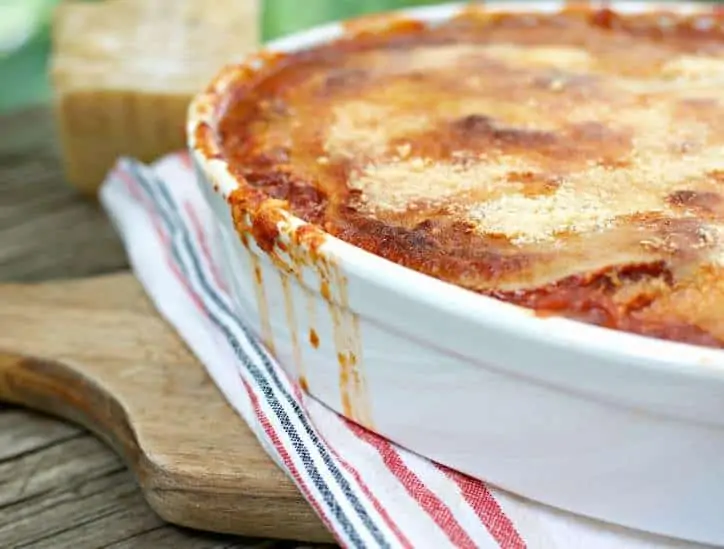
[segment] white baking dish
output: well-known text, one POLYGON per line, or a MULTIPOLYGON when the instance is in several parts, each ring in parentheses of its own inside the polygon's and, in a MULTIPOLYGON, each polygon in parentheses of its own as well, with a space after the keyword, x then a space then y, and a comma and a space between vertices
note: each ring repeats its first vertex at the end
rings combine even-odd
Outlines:
MULTIPOLYGON (((245 245, 233 225, 226 196, 241 184, 214 153, 216 118, 229 83, 239 76, 242 67, 260 68, 265 57, 254 56, 221 72, 207 91, 193 101, 188 126, 189 142, 200 185, 218 219, 218 245, 222 246, 228 280, 241 314, 272 349, 290 375, 301 378, 312 397, 407 448, 517 494, 570 511, 653 532, 709 543, 724 544, 724 352, 627 334, 559 318, 539 318, 527 310, 491 299, 388 262, 328 235, 319 249, 295 235, 304 222, 281 211, 277 244, 271 253, 263 252, 249 236, 245 245), (209 132, 196 131, 204 123, 209 132)), ((333 23, 269 44, 272 51, 293 51, 343 36, 343 26, 333 23)), ((406 11, 410 17, 441 21, 460 11, 462 5, 447 5, 406 11)), ((486 4, 488 10, 558 10, 560 3, 486 4)), ((702 12, 702 24, 715 24, 706 5, 665 4, 669 10, 702 12)), ((616 5, 619 11, 645 11, 658 7, 644 2, 616 5)))

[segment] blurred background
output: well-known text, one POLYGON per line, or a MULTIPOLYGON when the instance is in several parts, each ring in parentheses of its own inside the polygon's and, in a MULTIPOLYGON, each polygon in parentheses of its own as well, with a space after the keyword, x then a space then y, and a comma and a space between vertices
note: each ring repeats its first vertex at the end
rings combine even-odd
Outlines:
MULTIPOLYGON (((50 25, 53 9, 61 0, 0 0, 0 113, 6 112, 46 101, 50 93, 45 70, 50 47, 50 25)), ((389 9, 419 5, 441 3, 442 0, 262 0, 261 16, 262 36, 266 40, 322 22, 345 18, 358 14, 382 11, 389 9)), ((213 7, 213 0, 209 0, 209 7, 213 7)))
MULTIPOLYGON (((50 47, 50 23, 53 9, 61 0, 0 0, 0 113, 46 101, 50 95, 45 69, 50 47)), ((441 3, 448 0, 260 0, 262 4, 260 25, 263 39, 267 40, 326 21, 341 19, 355 15, 411 6, 441 3)), ((215 0, 208 0, 209 7, 213 7, 215 0)), ((98 2, 103 0, 85 0, 98 2)))

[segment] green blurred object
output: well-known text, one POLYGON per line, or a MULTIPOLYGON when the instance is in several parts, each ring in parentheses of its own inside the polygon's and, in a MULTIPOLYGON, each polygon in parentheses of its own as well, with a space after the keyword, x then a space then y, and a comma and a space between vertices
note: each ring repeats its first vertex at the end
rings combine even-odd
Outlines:
POLYGON ((303 29, 326 22, 350 18, 358 15, 375 13, 414 6, 438 4, 445 0, 264 0, 262 8, 262 39, 266 41, 303 29))
POLYGON ((29 105, 46 101, 49 95, 49 88, 46 73, 46 67, 50 44, 50 20, 53 9, 58 0, 0 0, 0 113, 29 105))

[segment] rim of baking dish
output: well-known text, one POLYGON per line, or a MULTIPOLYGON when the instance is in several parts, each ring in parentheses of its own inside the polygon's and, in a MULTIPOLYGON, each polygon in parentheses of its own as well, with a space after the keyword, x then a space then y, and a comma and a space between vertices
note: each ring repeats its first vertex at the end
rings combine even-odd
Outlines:
MULTIPOLYGON (((669 341, 601 327, 557 316, 542 317, 525 308, 488 297, 389 261, 324 232, 317 227, 325 242, 314 251, 320 257, 404 296, 482 326, 493 323, 497 331, 510 333, 546 346, 567 348, 583 354, 607 355, 608 360, 626 361, 632 367, 724 380, 724 351, 686 343, 669 341)), ((361 30, 374 31, 387 28, 398 21, 411 20, 432 24, 444 22, 468 9, 481 9, 488 13, 545 13, 556 12, 576 4, 563 1, 528 2, 513 1, 479 3, 459 2, 405 9, 324 24, 274 40, 239 61, 221 69, 206 88, 193 99, 188 110, 187 131, 188 146, 194 159, 209 176, 208 184, 226 199, 235 190, 247 184, 241 176, 232 172, 223 157, 216 133, 218 118, 227 105, 229 89, 264 69, 266 61, 278 53, 292 53, 346 37, 352 37, 361 30)), ((661 12, 678 15, 701 15, 702 26, 724 26, 721 8, 714 2, 601 2, 580 2, 579 9, 609 8, 620 14, 661 12)), ((293 241, 288 237, 300 227, 313 225, 278 207, 278 237, 285 246, 309 246, 303 241, 293 241)))

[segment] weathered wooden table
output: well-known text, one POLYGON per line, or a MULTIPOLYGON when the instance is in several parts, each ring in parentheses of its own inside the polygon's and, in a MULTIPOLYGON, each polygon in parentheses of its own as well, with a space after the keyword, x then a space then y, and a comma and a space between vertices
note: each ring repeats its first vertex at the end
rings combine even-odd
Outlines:
MULTIPOLYGON (((164 523, 146 504, 132 476, 111 450, 83 429, 33 412, 0 404, 0 548, 25 548, 80 549, 106 547, 197 549, 229 547, 299 547, 296 543, 246 539, 188 531, 164 523)), ((45 109, 35 109, 0 118, 0 281, 31 281, 92 275, 128 268, 124 250, 99 206, 79 198, 63 180, 54 145, 55 139, 51 117, 45 109)))

